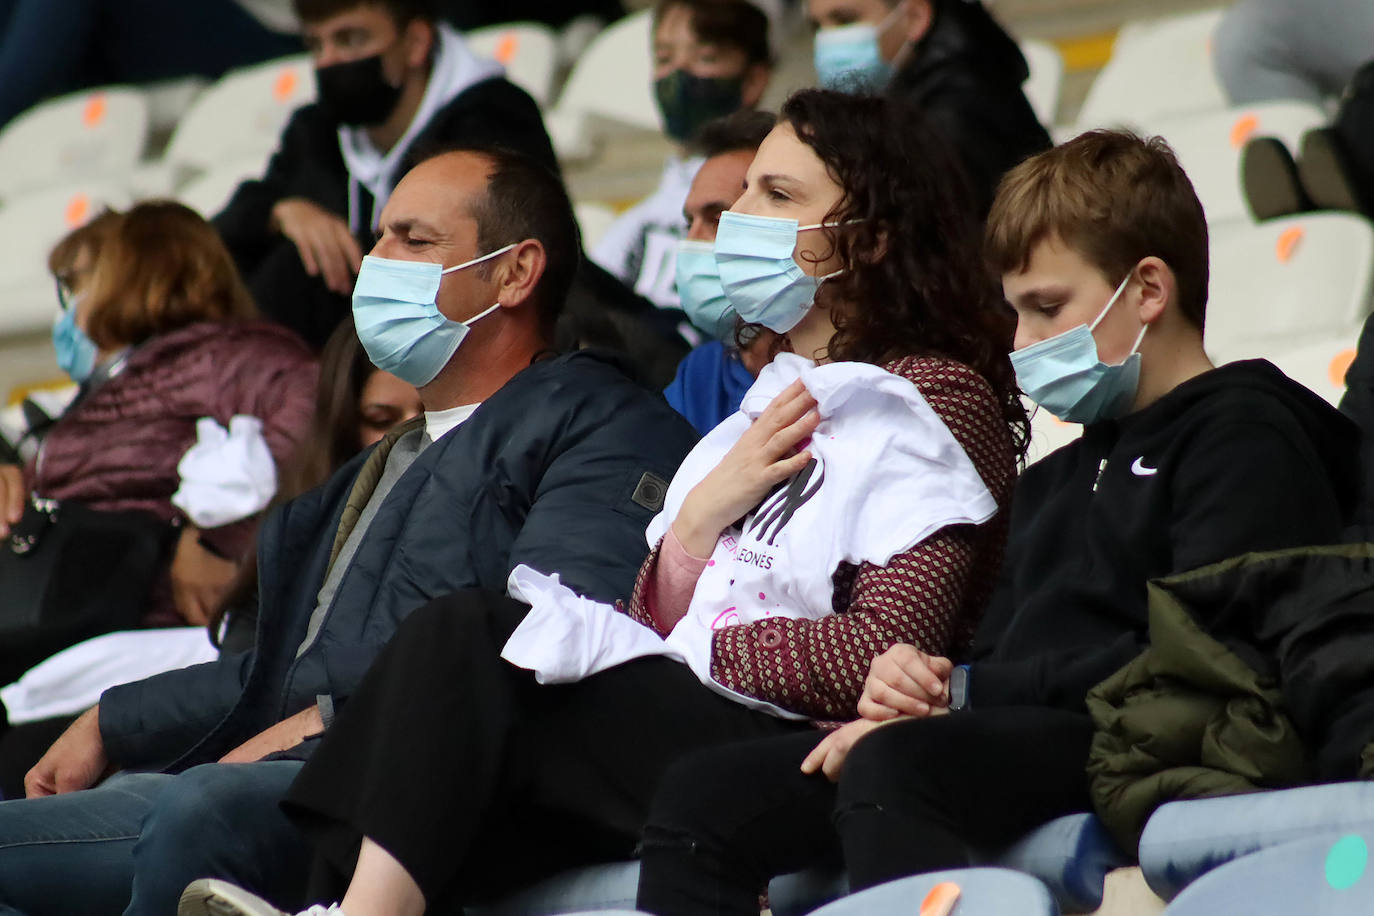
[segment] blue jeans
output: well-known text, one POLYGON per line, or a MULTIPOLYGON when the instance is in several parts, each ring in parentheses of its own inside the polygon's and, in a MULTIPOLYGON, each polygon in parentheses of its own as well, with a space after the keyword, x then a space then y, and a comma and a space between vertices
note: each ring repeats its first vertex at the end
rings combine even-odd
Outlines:
POLYGON ((172 914, 185 885, 200 877, 224 877, 290 907, 303 898, 311 857, 309 845, 279 810, 278 803, 302 766, 298 761, 275 761, 232 765, 211 764, 190 769, 181 775, 135 774, 116 776, 95 789, 54 797, 0 802, 0 913, 47 914, 172 914))

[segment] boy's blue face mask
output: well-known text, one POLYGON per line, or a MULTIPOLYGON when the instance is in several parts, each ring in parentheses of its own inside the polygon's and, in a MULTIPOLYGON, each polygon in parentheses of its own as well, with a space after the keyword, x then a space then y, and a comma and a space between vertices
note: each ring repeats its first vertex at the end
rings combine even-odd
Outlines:
POLYGON ((355 284, 352 307, 357 334, 373 365, 419 388, 430 383, 448 363, 474 323, 499 308, 499 302, 464 322, 452 321, 442 314, 437 305, 437 296, 443 275, 481 263, 513 249, 515 245, 511 244, 478 258, 446 269, 436 263, 388 259, 369 255, 365 257, 355 284))
POLYGON ((682 240, 679 245, 676 263, 677 288, 681 306, 690 322, 697 328, 719 340, 729 341, 736 325, 737 315, 723 289, 713 243, 708 241, 682 240))
POLYGON ((799 226, 797 220, 745 214, 726 211, 721 216, 714 251, 724 293, 738 314, 748 323, 760 324, 777 333, 785 333, 793 329, 811 309, 820 284, 841 271, 818 277, 806 274, 794 259, 798 233, 823 228, 825 224, 799 226))
POLYGON ((1149 326, 1143 326, 1127 358, 1118 365, 1107 365, 1100 360, 1092 333, 1124 292, 1130 280, 1129 274, 1119 286, 1103 310, 1091 324, 1081 324, 1062 333, 1013 352, 1010 357, 1018 382, 1024 393, 1040 406, 1066 422, 1084 424, 1120 417, 1129 411, 1137 395, 1141 359, 1138 349, 1149 326))
POLYGON ((77 300, 75 296, 53 323, 52 336, 58 366, 74 381, 80 384, 89 378, 95 367, 97 355, 97 346, 75 322, 77 300))

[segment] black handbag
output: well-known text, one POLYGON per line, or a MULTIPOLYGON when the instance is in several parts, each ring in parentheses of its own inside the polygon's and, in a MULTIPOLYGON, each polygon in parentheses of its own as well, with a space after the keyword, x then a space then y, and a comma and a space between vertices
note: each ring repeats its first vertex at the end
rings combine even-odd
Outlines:
POLYGON ((103 512, 75 502, 60 502, 33 496, 26 505, 24 516, 0 545, 0 684, 9 684, 43 659, 80 641, 109 632, 137 627, 145 614, 155 581, 163 573, 177 528, 149 513, 138 511, 103 512))

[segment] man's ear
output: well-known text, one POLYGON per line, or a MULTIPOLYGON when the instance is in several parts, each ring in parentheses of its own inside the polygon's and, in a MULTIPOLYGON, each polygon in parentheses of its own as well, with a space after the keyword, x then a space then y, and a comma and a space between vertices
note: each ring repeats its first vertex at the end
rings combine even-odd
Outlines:
POLYGON ((904 40, 914 45, 926 36, 933 24, 934 16, 934 6, 932 0, 904 0, 906 7, 906 12, 901 24, 904 40))
POLYGON ((747 110, 756 108, 760 103, 770 81, 772 74, 771 66, 761 63, 756 63, 748 66, 744 73, 741 91, 741 102, 742 108, 747 110))
POLYGON ((1140 290, 1138 308, 1141 322, 1148 325, 1157 322, 1164 314, 1169 304, 1175 300, 1177 288, 1176 278, 1171 268, 1161 258, 1150 256, 1138 263, 1135 270, 1140 290))
POLYGON ((538 240, 528 239, 519 243, 496 268, 499 284, 497 301, 504 307, 512 308, 526 304, 532 299, 547 266, 547 255, 543 246, 538 240))
POLYGON ((413 70, 420 70, 428 67, 437 42, 437 33, 433 23, 420 19, 413 19, 406 26, 402 34, 406 49, 406 66, 413 70))

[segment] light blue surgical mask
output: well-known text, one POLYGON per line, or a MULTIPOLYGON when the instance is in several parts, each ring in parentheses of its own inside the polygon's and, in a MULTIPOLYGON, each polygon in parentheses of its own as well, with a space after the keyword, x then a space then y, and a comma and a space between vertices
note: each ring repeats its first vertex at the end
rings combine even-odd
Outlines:
POLYGON ((1149 326, 1143 325, 1127 358, 1118 365, 1107 365, 1100 360, 1092 333, 1124 292, 1130 280, 1129 274, 1091 325, 1081 324, 1062 333, 1013 352, 1010 357, 1020 387, 1033 401, 1065 422, 1084 424, 1120 417, 1129 411, 1137 395, 1141 359, 1138 349, 1149 326))
POLYGON ((499 302, 464 322, 449 320, 438 308, 437 297, 443 275, 482 263, 517 247, 511 244, 486 255, 446 269, 433 262, 396 260, 373 256, 365 256, 355 284, 352 308, 358 336, 374 365, 417 387, 425 386, 435 378, 453 356, 474 323, 499 308, 499 302))
POLYGON ((695 240, 682 240, 679 245, 676 261, 677 290, 682 308, 693 325, 719 340, 728 341, 732 337, 736 324, 737 315, 723 289, 713 243, 695 240))
POLYGON ((893 65, 882 57, 879 45, 880 38, 891 26, 905 4, 899 4, 878 24, 860 23, 818 30, 814 40, 814 65, 822 87, 837 90, 873 91, 882 89, 890 79, 894 69, 893 65))
POLYGON ((52 335, 58 365, 71 379, 79 384, 87 380, 94 370, 97 356, 97 346, 75 322, 77 297, 73 297, 68 305, 53 322, 52 335))
POLYGON ((825 280, 838 275, 841 271, 817 277, 806 274, 793 257, 799 232, 825 228, 826 224, 799 226, 798 220, 736 213, 726 210, 721 215, 714 250, 723 289, 731 305, 745 322, 762 325, 778 333, 785 333, 793 329, 812 308, 819 285, 825 280))

